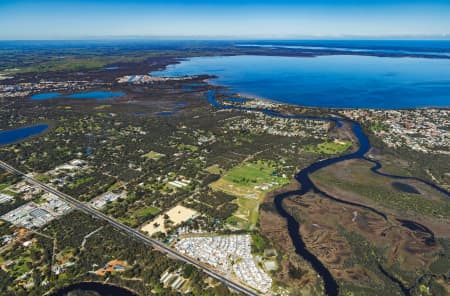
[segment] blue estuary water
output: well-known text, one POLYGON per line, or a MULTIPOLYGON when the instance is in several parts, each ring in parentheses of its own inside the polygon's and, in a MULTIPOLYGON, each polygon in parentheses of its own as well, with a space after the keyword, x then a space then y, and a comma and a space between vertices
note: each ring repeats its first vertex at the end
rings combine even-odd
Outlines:
MULTIPOLYGON (((224 105, 216 101, 214 92, 210 91, 207 96, 208 101, 215 108, 260 112, 269 116, 285 118, 310 119, 332 121, 336 123, 340 123, 337 127, 342 128, 344 122, 351 125, 352 131, 358 141, 359 145, 357 150, 351 153, 325 159, 314 163, 298 172, 294 177, 301 185, 299 190, 289 191, 275 195, 274 200, 274 204, 278 212, 287 221, 287 228, 293 244, 297 253, 310 263, 311 265, 322 278, 324 282, 325 294, 333 296, 339 295, 339 286, 333 276, 323 263, 312 253, 307 248, 299 230, 299 223, 290 212, 283 207, 283 200, 291 196, 301 196, 311 191, 335 202, 362 208, 372 212, 387 220, 386 214, 372 207, 340 199, 324 192, 317 187, 310 178, 310 175, 319 170, 334 164, 351 159, 361 159, 372 162, 374 165, 370 170, 375 174, 382 175, 397 180, 404 180, 409 179, 421 182, 450 197, 450 193, 446 190, 419 178, 393 175, 380 172, 382 165, 378 161, 370 159, 365 156, 367 152, 372 148, 369 139, 364 133, 363 129, 359 123, 350 120, 333 117, 316 117, 297 115, 288 115, 265 109, 258 109, 247 107, 224 105)), ((425 226, 414 221, 406 220, 398 220, 403 226, 409 229, 422 232, 425 237, 426 244, 431 246, 435 244, 435 240, 434 233, 425 226)), ((377 265, 381 272, 399 287, 402 292, 405 296, 411 295, 409 288, 405 286, 402 282, 387 272, 381 264, 377 265)))
POLYGON ((36 94, 31 97, 32 100, 39 100, 60 99, 64 99, 62 98, 71 99, 94 99, 98 100, 109 99, 119 97, 126 95, 122 92, 99 91, 90 91, 92 92, 78 93, 66 95, 62 95, 62 94, 57 92, 45 93, 36 94))
POLYGON ((111 296, 138 296, 134 292, 117 286, 102 283, 94 282, 83 282, 79 283, 76 283, 61 289, 50 295, 59 296, 80 295, 84 295, 84 294, 88 295, 111 296))
POLYGON ((178 64, 168 66, 165 70, 150 73, 157 76, 178 76, 202 74, 208 74, 218 76, 210 82, 230 87, 231 91, 251 96, 287 103, 313 107, 348 108, 408 108, 438 106, 443 107, 450 106, 450 59, 436 59, 412 57, 397 58, 350 55, 332 55, 328 56, 308 57, 254 56, 200 57, 183 60, 178 64))
POLYGON ((44 124, 38 124, 38 125, 23 127, 15 129, 3 131, 0 131, 0 145, 5 145, 13 143, 41 133, 47 130, 48 129, 48 125, 44 124))

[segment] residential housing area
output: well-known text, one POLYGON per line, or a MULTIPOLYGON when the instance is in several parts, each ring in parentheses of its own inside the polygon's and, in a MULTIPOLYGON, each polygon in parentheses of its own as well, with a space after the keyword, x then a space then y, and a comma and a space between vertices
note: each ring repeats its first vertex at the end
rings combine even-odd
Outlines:
POLYGON ((252 287, 266 294, 270 290, 272 283, 272 279, 262 268, 258 266, 251 252, 251 239, 250 235, 229 235, 227 236, 207 236, 183 238, 175 244, 175 248, 191 257, 207 264, 227 274, 231 274, 252 287))
MULTIPOLYGON (((68 61, 71 71, 62 71, 57 67, 51 72, 0 71, 0 135, 7 135, 0 145, 0 295, 48 295, 78 283, 99 284, 139 295, 287 296, 308 295, 401 295, 422 296, 441 295, 448 286, 448 219, 450 215, 448 204, 450 141, 450 112, 448 108, 388 109, 345 109, 341 107, 315 107, 312 99, 302 104, 286 104, 241 93, 224 85, 212 83, 218 77, 211 75, 157 76, 204 53, 214 60, 221 43, 212 42, 203 47, 194 47, 187 53, 173 49, 150 49, 144 57, 138 49, 143 43, 135 41, 126 52, 107 46, 101 50, 86 49, 90 53, 82 59, 75 57, 68 61), (90 63, 100 58, 101 68, 79 68, 79 63, 90 63), (114 60, 107 59, 114 51, 114 60)), ((236 47, 231 53, 226 48, 223 63, 230 58, 246 59, 250 50, 256 59, 280 49, 236 47)), ((56 60, 44 60, 53 68, 62 57, 82 49, 63 47, 56 60)), ((285 48, 286 68, 296 50, 285 48)), ((31 68, 36 55, 25 61, 20 54, 16 58, 31 68)), ((281 84, 290 75, 274 75, 281 84)), ((321 57, 308 57, 308 61, 320 63, 321 57)), ((304 90, 298 82, 291 93, 304 90)), ((0 60, 0 68, 8 61, 0 60)))
POLYGON ((25 97, 42 92, 64 92, 83 91, 89 89, 93 87, 105 87, 111 85, 100 82, 94 82, 82 80, 69 80, 67 81, 42 81, 34 83, 25 82, 16 84, 0 84, 0 98, 8 98, 25 97))
POLYGON ((342 114, 348 117, 361 122, 369 127, 374 133, 378 137, 389 147, 396 147, 405 146, 417 151, 434 154, 450 154, 450 110, 446 109, 420 108, 422 109, 404 110, 389 110, 355 109, 342 111, 342 114))

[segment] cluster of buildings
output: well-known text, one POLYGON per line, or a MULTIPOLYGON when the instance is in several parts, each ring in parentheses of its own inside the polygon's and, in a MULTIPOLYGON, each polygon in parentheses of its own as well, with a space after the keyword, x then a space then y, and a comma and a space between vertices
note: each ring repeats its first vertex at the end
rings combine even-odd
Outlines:
POLYGON ((35 83, 30 83, 28 82, 24 83, 10 84, 0 85, 0 97, 8 98, 19 97, 24 97, 29 96, 33 94, 45 91, 48 92, 55 92, 62 91, 66 92, 71 91, 81 91, 95 87, 104 86, 106 84, 101 82, 79 81, 42 81, 35 83))
MULTIPOLYGON (((178 189, 182 189, 192 184, 192 180, 189 179, 184 176, 180 175, 176 175, 175 173, 171 172, 169 172, 169 173, 165 175, 159 176, 156 178, 157 181, 166 183, 168 185, 173 188, 178 189)), ((144 186, 144 183, 139 184, 143 186, 144 186)))
POLYGON ((172 181, 169 181, 167 182, 169 185, 179 189, 187 187, 190 183, 191 185, 191 180, 187 179, 183 177, 177 177, 177 179, 172 181))
POLYGON ((161 275, 160 280, 160 281, 164 286, 165 287, 169 287, 175 290, 180 291, 180 290, 187 281, 181 274, 181 270, 179 270, 175 272, 171 272, 167 270, 161 275))
POLYGON ((20 282, 19 286, 20 285, 27 290, 32 288, 36 285, 32 276, 32 271, 28 271, 21 275, 22 276, 17 277, 16 281, 20 282))
MULTIPOLYGON (((200 129, 195 129, 189 132, 195 139, 196 137, 197 145, 199 146, 206 145, 210 145, 216 142, 217 140, 216 136, 211 132, 208 132, 204 130, 200 129)), ((188 128, 184 125, 180 127, 180 129, 185 130, 188 128)))
POLYGON ((107 263, 106 263, 104 267, 99 269, 96 272, 95 270, 95 274, 102 276, 103 276, 108 272, 122 272, 126 270, 126 268, 128 265, 125 261, 119 260, 112 260, 107 263))
POLYGON ((1 247, 11 242, 13 239, 14 238, 13 235, 4 235, 0 237, 0 247, 1 247))
POLYGON ((36 203, 31 201, 7 213, 0 217, 1 219, 9 222, 14 225, 28 229, 34 229, 39 228, 56 218, 65 214, 71 210, 71 207, 66 203, 53 194, 47 193, 40 198, 42 202, 36 203))
POLYGON ((427 108, 425 109, 403 110, 347 110, 343 111, 344 115, 353 119, 361 122, 366 125, 390 147, 395 147, 406 146, 414 150, 430 153, 450 154, 450 109, 439 109, 427 108))
POLYGON ((15 232, 12 234, 6 234, 2 236, 0 236, 0 247, 1 247, 8 244, 12 242, 17 235, 19 233, 15 232))
POLYGON ((86 161, 78 159, 73 159, 69 163, 61 165, 46 173, 46 175, 51 176, 50 183, 52 184, 61 187, 65 185, 69 182, 75 177, 78 172, 85 170, 88 166, 86 161))
POLYGON ((8 187, 7 190, 14 193, 19 194, 21 195, 22 199, 26 200, 30 200, 35 196, 39 195, 42 191, 42 189, 38 187, 34 186, 31 185, 24 181, 22 181, 18 183, 8 187))
POLYGON ((65 263, 60 265, 56 264, 53 266, 52 267, 52 272, 53 272, 57 275, 64 273, 65 273, 66 269, 67 268, 76 264, 75 262, 71 261, 65 263))
POLYGON ((14 77, 13 76, 9 76, 5 74, 0 74, 0 81, 3 80, 13 79, 14 77))
POLYGON ((172 77, 159 77, 147 75, 128 75, 117 78, 117 82, 120 83, 142 84, 158 82, 173 81, 179 81, 195 79, 199 76, 172 77))
POLYGON ((251 98, 249 97, 242 97, 239 95, 236 96, 222 101, 222 104, 229 105, 238 105, 250 108, 262 109, 277 110, 282 104, 270 101, 263 98, 252 96, 251 98))
POLYGON ((214 135, 200 135, 197 140, 197 144, 200 146, 205 145, 210 145, 216 142, 216 136, 214 135))
POLYGON ((0 204, 6 203, 11 201, 15 198, 14 197, 8 194, 0 193, 0 204))
POLYGON ((126 192, 117 193, 111 192, 106 192, 98 197, 91 201, 91 206, 97 209, 102 209, 106 204, 111 203, 119 199, 124 199, 126 196, 126 192))
POLYGON ((299 119, 282 118, 269 116, 262 113, 253 113, 254 116, 250 117, 243 117, 239 116, 228 119, 225 126, 230 130, 243 131, 259 134, 266 134, 290 137, 297 137, 312 136, 316 138, 320 138, 326 134, 330 127, 330 123, 326 121, 299 119))
MULTIPOLYGON (((255 190, 259 190, 266 191, 275 186, 277 186, 280 184, 277 182, 268 182, 270 183, 266 183, 259 185, 255 185, 254 188, 255 190)), ((283 175, 284 178, 287 175, 283 175)))
POLYGON ((251 252, 251 239, 250 235, 229 235, 227 236, 199 237, 183 238, 175 244, 175 248, 179 251, 193 258, 209 265, 226 274, 232 273, 242 281, 251 287, 264 293, 268 293, 272 285, 272 279, 265 271, 258 266, 251 252))

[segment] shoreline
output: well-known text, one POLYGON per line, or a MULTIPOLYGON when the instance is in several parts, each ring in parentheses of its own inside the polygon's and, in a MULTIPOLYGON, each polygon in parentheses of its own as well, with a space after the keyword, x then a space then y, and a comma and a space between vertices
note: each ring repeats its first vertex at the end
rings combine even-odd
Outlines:
MULTIPOLYGON (((265 97, 254 94, 237 91, 234 91, 232 86, 216 82, 216 80, 221 78, 215 74, 204 73, 202 74, 195 74, 180 76, 175 76, 165 75, 160 77, 171 78, 177 78, 189 76, 208 76, 210 77, 204 80, 209 86, 223 88, 229 92, 231 96, 237 96, 241 98, 246 98, 252 100, 258 100, 274 104, 299 107, 304 108, 336 111, 345 110, 378 110, 387 111, 391 110, 393 111, 412 110, 429 109, 446 110, 450 109, 450 104, 446 106, 436 106, 432 105, 428 106, 410 107, 401 107, 397 108, 383 107, 376 108, 368 107, 334 107, 312 106, 303 105, 290 102, 284 102, 280 100, 265 97)), ((162 72, 167 71, 169 66, 174 66, 179 64, 184 61, 188 61, 194 58, 215 58, 235 56, 258 56, 277 57, 294 58, 297 56, 291 56, 276 54, 248 54, 244 53, 242 54, 220 55, 206 56, 182 57, 178 58, 173 62, 159 68, 158 70, 149 72, 149 75, 153 75, 154 72, 162 72)), ((313 56, 313 57, 328 56, 338 56, 342 54, 326 54, 322 55, 313 56)), ((372 57, 387 58, 404 58, 395 56, 392 57, 368 55, 372 57)), ((355 56, 365 56, 367 55, 353 54, 355 56)), ((422 58, 414 56, 410 58, 422 58)))
POLYGON ((103 286, 108 286, 114 289, 114 288, 123 290, 124 293, 128 293, 129 296, 139 296, 140 294, 136 291, 128 287, 122 286, 118 284, 114 283, 106 283, 99 281, 89 280, 85 280, 87 281, 83 281, 69 284, 69 285, 62 287, 55 291, 46 295, 50 296, 54 296, 65 295, 69 292, 78 290, 87 291, 93 291, 97 292, 97 290, 86 289, 82 289, 78 288, 78 286, 89 285, 98 285, 98 289, 99 288, 103 286))
MULTIPOLYGON (((289 106, 308 109, 322 110, 339 111, 353 110, 372 111, 402 111, 425 110, 450 110, 450 105, 446 107, 436 106, 415 107, 407 108, 377 108, 355 107, 348 107, 344 108, 340 107, 327 107, 307 106, 293 103, 289 103, 263 97, 255 95, 237 92, 232 92, 231 97, 236 97, 249 100, 253 100, 260 101, 276 105, 283 106, 289 106)), ((209 85, 214 87, 218 86, 226 89, 231 90, 230 86, 218 84, 210 83, 207 81, 209 85)))
MULTIPOLYGON (((378 169, 382 168, 382 164, 376 160, 371 160, 367 159, 366 155, 372 147, 369 139, 361 125, 357 121, 346 118, 342 118, 338 120, 344 120, 350 122, 352 126, 352 132, 358 143, 358 148, 354 151, 342 155, 329 157, 315 162, 296 173, 294 178, 300 186, 300 189, 296 189, 280 193, 274 195, 273 202, 278 214, 286 220, 288 232, 295 249, 296 253, 302 257, 313 266, 314 269, 323 280, 326 294, 334 296, 339 294, 340 287, 328 267, 313 253, 308 248, 302 237, 299 229, 300 223, 283 206, 283 201, 288 197, 295 195, 303 195, 311 191, 318 193, 335 202, 361 208, 372 212, 387 220, 388 218, 385 213, 365 204, 346 200, 333 196, 320 189, 310 178, 311 174, 321 169, 340 162, 355 159, 369 160, 376 165, 372 171, 376 174, 383 175, 395 179, 413 179, 430 186, 450 197, 450 193, 436 184, 433 184, 419 178, 414 177, 400 176, 392 174, 385 174, 378 171, 378 169)), ((410 289, 407 289, 400 280, 393 276, 388 277, 392 282, 396 283, 406 296, 410 295, 409 293, 410 289)), ((233 109, 247 109, 265 113, 265 109, 258 109, 233 106, 225 106, 217 102, 219 104, 218 108, 233 109)), ((271 116, 280 116, 277 112, 271 116)), ((383 271, 383 267, 380 264, 379 269, 383 271)), ((321 120, 331 120, 328 117, 321 120)), ((213 96, 210 100, 214 100, 213 96)), ((301 119, 301 116, 296 117, 301 119)))
POLYGON ((51 131, 56 125, 56 123, 52 121, 41 121, 33 124, 29 124, 22 126, 15 127, 4 130, 0 130, 0 133, 13 131, 22 129, 35 127, 40 126, 47 126, 46 129, 38 133, 10 142, 4 144, 0 144, 0 148, 6 146, 20 143, 20 142, 44 135, 51 131))

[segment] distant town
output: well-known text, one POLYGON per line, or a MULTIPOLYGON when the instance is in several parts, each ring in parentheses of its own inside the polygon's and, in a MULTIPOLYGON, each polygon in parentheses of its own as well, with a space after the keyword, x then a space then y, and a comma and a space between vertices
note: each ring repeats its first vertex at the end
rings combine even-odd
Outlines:
POLYGON ((450 110, 445 109, 423 108, 424 109, 404 110, 346 110, 341 113, 348 117, 361 122, 368 126, 374 133, 379 138, 390 147, 397 148, 403 146, 408 147, 414 150, 434 154, 450 154, 450 110))
MULTIPOLYGON (((238 53, 259 55, 282 51, 280 55, 292 57, 294 49, 230 48, 208 43, 189 52, 180 44, 169 50, 136 51, 134 46, 116 51, 108 47, 91 49, 61 48, 55 57, 4 52, 8 58, 0 62, 0 135, 5 137, 0 150, 0 295, 47 295, 82 284, 121 289, 121 293, 141 295, 256 295, 279 296, 302 295, 448 295, 449 205, 450 110, 445 108, 385 109, 359 108, 315 108, 281 103, 234 92, 231 88, 211 83, 212 75, 199 75, 172 77, 147 74, 181 62, 191 56, 233 56, 238 53)), ((300 56, 309 57, 311 53, 302 51, 300 56)))

